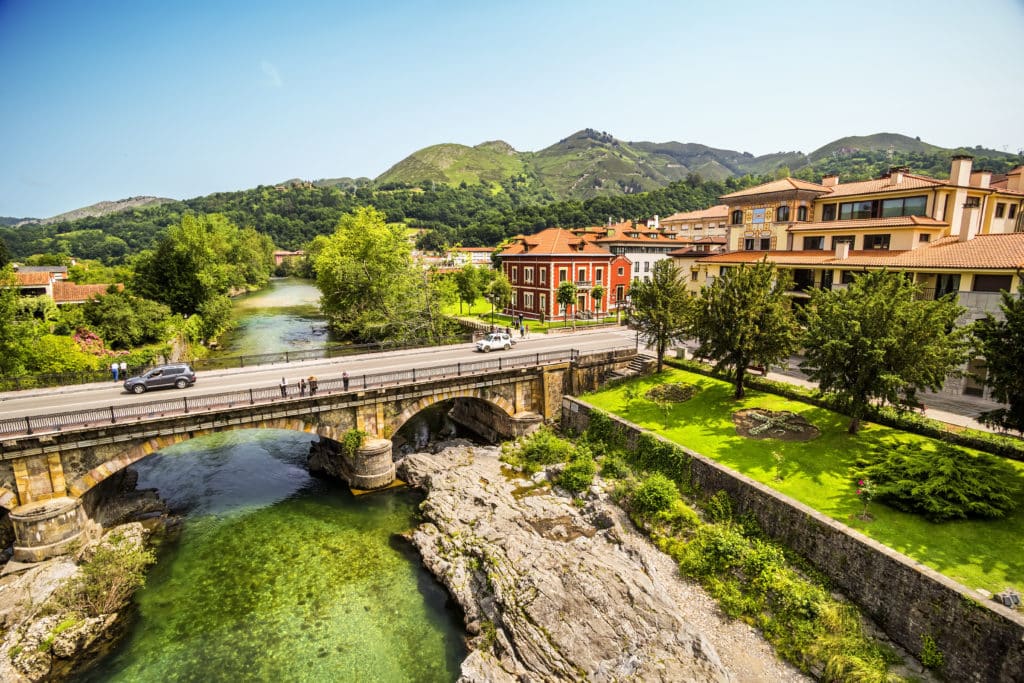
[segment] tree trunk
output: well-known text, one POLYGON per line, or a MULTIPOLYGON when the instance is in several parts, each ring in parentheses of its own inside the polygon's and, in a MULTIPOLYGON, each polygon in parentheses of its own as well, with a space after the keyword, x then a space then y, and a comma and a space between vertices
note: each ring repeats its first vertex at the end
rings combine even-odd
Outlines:
POLYGON ((860 426, 861 418, 854 415, 851 420, 848 430, 848 434, 857 434, 859 430, 860 426))
POLYGON ((744 387, 745 365, 741 363, 737 364, 734 399, 742 399, 745 395, 744 387))

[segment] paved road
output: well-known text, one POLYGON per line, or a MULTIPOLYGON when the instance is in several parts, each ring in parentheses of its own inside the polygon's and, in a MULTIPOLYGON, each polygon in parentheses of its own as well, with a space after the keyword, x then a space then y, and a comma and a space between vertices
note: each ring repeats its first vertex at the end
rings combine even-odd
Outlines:
POLYGON ((277 387, 283 375, 293 386, 302 377, 316 375, 320 380, 338 378, 346 370, 350 376, 437 366, 495 358, 501 354, 514 355, 559 350, 575 349, 585 353, 633 345, 635 338, 633 332, 620 328, 581 331, 566 334, 534 335, 525 339, 518 339, 511 351, 499 351, 483 354, 475 351, 475 345, 469 343, 428 348, 375 353, 359 356, 273 364, 247 368, 236 368, 198 373, 197 384, 185 390, 171 389, 147 393, 140 396, 126 393, 121 382, 108 382, 11 392, 0 394, 0 418, 32 416, 185 396, 196 396, 259 387, 277 387))

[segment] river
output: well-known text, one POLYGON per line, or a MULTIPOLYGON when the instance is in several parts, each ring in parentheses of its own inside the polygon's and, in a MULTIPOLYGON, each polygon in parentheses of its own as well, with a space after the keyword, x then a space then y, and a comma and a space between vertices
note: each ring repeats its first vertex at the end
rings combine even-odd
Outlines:
MULTIPOLYGON (((156 488, 183 521, 179 532, 158 548, 158 560, 136 598, 137 610, 128 634, 115 650, 75 681, 333 681, 428 682, 456 680, 465 651, 461 616, 449 610, 447 593, 420 564, 418 555, 397 535, 416 526, 418 494, 401 488, 355 498, 343 484, 311 476, 305 466, 311 435, 277 430, 244 430, 198 438, 164 450, 136 463, 140 488, 156 488)), ((302 280, 274 280, 269 289, 238 299, 237 325, 221 353, 252 353, 307 348, 326 343, 327 335, 315 306, 317 290, 302 280)))

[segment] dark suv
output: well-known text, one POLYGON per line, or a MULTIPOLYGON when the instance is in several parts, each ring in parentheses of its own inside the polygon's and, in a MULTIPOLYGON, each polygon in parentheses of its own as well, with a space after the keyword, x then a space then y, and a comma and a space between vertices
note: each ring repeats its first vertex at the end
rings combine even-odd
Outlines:
POLYGON ((156 366, 140 376, 133 377, 124 382, 124 388, 127 392, 142 394, 148 390, 174 387, 182 389, 194 384, 196 380, 195 373, 188 363, 176 363, 156 366))

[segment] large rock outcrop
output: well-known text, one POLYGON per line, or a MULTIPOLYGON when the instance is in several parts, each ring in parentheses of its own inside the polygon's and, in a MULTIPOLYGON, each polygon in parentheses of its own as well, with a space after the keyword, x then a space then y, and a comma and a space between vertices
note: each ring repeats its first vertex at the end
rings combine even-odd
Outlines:
POLYGON ((427 521, 410 535, 426 566, 442 581, 464 610, 472 651, 463 664, 461 680, 471 682, 578 680, 603 681, 639 680, 658 681, 794 680, 801 677, 776 659, 766 644, 746 625, 725 623, 715 613, 714 605, 700 590, 681 581, 673 563, 637 532, 622 512, 596 487, 584 502, 552 491, 541 474, 531 483, 502 468, 497 449, 459 445, 434 455, 412 454, 400 464, 400 477, 428 493, 421 508, 427 521), (696 602, 702 622, 697 628, 685 618, 691 595, 696 602), (725 645, 729 658, 723 662, 708 630, 725 645))

